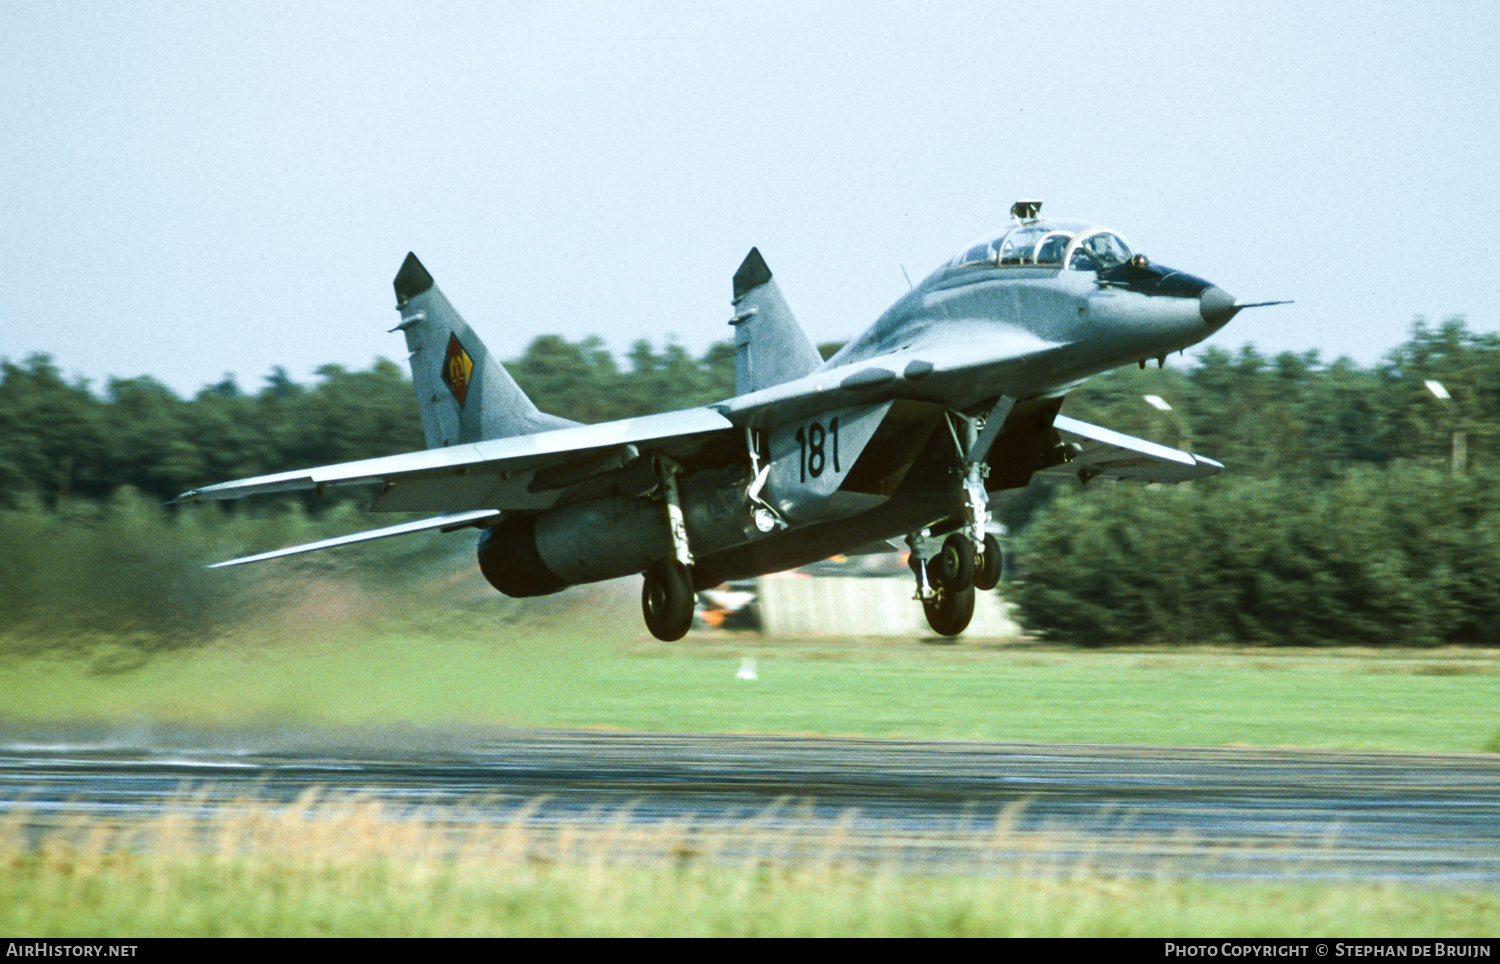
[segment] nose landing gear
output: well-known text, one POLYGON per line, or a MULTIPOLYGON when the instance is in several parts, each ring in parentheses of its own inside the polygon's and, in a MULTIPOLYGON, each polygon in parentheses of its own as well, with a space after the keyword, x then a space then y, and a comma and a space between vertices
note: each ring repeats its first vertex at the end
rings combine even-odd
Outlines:
POLYGON ((951 534, 938 552, 924 563, 921 548, 927 537, 925 530, 907 537, 910 550, 909 562, 917 581, 917 599, 922 602, 925 617, 933 631, 942 636, 957 636, 967 628, 972 618, 975 606, 974 557, 967 539, 959 533, 951 534))
POLYGON ((1002 572, 1002 552, 997 536, 987 533, 982 541, 982 551, 977 561, 974 582, 975 588, 982 591, 992 591, 999 583, 1002 572))
POLYGON ((939 554, 935 558, 939 571, 939 582, 945 587, 960 591, 974 587, 976 572, 976 555, 973 542, 966 533, 953 533, 947 537, 939 554))
POLYGON ((962 590, 952 590, 939 585, 923 602, 924 614, 931 628, 939 635, 950 637, 960 635, 968 626, 974 613, 976 593, 972 585, 962 590))
POLYGON ((985 461, 1015 402, 1002 395, 985 418, 972 418, 954 412, 948 423, 958 455, 961 495, 964 509, 962 523, 950 521, 960 527, 948 535, 936 552, 932 550, 927 529, 907 537, 912 567, 918 583, 917 598, 921 600, 928 623, 939 635, 952 636, 962 633, 972 620, 976 591, 990 591, 998 585, 1002 568, 1001 549, 997 537, 986 531, 990 522, 986 484, 989 468, 985 461))

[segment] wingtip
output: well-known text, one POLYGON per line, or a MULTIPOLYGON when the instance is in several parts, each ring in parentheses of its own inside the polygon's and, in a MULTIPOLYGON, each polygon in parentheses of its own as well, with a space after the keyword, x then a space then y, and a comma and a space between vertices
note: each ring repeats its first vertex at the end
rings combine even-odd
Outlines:
POLYGON ((398 304, 403 305, 412 298, 430 289, 434 283, 433 279, 414 253, 409 252, 393 282, 398 304))

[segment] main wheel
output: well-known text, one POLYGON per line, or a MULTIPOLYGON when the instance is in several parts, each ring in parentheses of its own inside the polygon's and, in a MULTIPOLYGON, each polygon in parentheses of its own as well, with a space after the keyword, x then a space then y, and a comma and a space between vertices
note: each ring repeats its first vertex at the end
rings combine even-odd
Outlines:
POLYGON ((948 536, 938 557, 941 582, 944 587, 960 591, 970 588, 974 585, 975 569, 975 554, 973 545, 969 538, 960 533, 953 533, 948 536))
POLYGON ((685 567, 674 559, 664 559, 655 563, 645 572, 642 593, 642 607, 645 623, 651 634, 662 641, 675 641, 685 636, 692 624, 695 599, 689 575, 685 567))
POLYGON ((965 590, 955 591, 941 586, 932 598, 923 601, 924 613, 931 628, 938 634, 944 636, 957 636, 966 629, 972 618, 975 605, 975 589, 971 586, 965 590))
POLYGON ((974 580, 975 589, 988 592, 997 586, 1001 576, 1003 560, 1001 548, 997 538, 992 534, 987 534, 984 539, 983 554, 976 569, 974 580))

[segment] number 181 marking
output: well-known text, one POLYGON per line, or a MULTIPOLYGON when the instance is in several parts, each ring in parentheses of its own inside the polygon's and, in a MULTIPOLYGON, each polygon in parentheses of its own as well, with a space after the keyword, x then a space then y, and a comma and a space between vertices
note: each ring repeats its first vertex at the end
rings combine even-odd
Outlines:
POLYGON ((798 428, 795 437, 799 444, 799 481, 806 482, 809 476, 815 479, 821 476, 827 465, 828 455, 824 452, 831 435, 831 454, 833 469, 836 474, 842 472, 839 457, 838 434, 839 419, 835 417, 830 421, 826 430, 820 421, 813 421, 806 426, 798 428))

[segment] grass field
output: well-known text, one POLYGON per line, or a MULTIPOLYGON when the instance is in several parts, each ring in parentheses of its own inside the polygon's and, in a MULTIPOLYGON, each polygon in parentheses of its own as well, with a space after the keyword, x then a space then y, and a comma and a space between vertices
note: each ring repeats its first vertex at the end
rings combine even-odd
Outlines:
MULTIPOLYGON (((689 732, 815 733, 927 739, 1313 747, 1377 750, 1475 752, 1500 750, 1500 657, 1483 650, 1068 650, 1025 643, 898 641, 767 641, 751 636, 695 634, 676 644, 661 644, 642 634, 632 600, 580 593, 547 610, 508 606, 420 607, 402 612, 352 594, 331 593, 206 645, 151 652, 129 638, 102 637, 51 650, 0 639, 0 720, 17 731, 57 724, 346 727, 363 725, 588 727, 689 732), (754 659, 756 681, 735 678, 745 659, 754 659)), ((1109 878, 1083 868, 1063 880, 1018 868, 1006 877, 938 879, 824 863, 740 865, 686 856, 669 864, 621 864, 597 857, 540 859, 521 825, 489 827, 458 840, 450 828, 393 819, 355 800, 311 810, 274 811, 249 805, 235 818, 189 827, 179 815, 117 838, 121 828, 86 822, 59 828, 39 848, 23 838, 17 813, 0 826, 0 931, 22 935, 674 935, 1485 936, 1500 932, 1500 893, 1367 885, 1270 885, 1109 878)))
POLYGON ((267 622, 210 645, 140 656, 138 650, 105 638, 59 658, 0 658, 1 718, 13 724, 75 720, 238 725, 358 725, 362 724, 489 725, 707 732, 812 733, 931 739, 1321 747, 1339 749, 1474 751, 1497 748, 1500 724, 1500 655, 1486 650, 1069 650, 1017 642, 940 644, 923 640, 768 641, 752 635, 694 634, 675 644, 657 643, 642 632, 632 606, 580 594, 570 607, 540 620, 524 612, 489 613, 484 607, 414 618, 347 613, 358 601, 324 599, 315 618, 267 622), (746 658, 754 660, 757 681, 735 678, 746 658))

